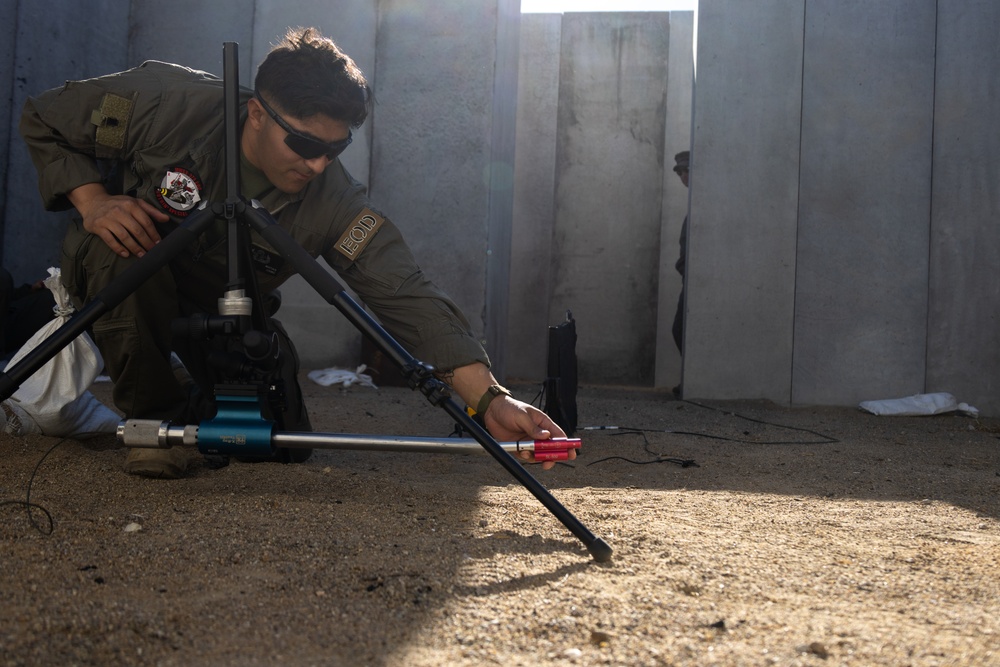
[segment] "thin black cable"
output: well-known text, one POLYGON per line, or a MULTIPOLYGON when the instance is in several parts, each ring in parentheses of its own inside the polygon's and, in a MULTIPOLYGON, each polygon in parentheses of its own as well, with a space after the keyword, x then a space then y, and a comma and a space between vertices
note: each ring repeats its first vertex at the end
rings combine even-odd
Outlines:
POLYGON ((640 465, 664 463, 672 463, 681 466, 682 468, 695 467, 700 467, 694 459, 684 459, 676 457, 666 456, 662 453, 653 451, 644 430, 619 427, 589 427, 589 430, 611 430, 613 429, 621 431, 613 435, 629 435, 638 434, 642 436, 644 442, 643 449, 649 454, 657 458, 645 461, 640 461, 617 455, 605 457, 598 459, 587 464, 587 467, 600 463, 612 460, 622 460, 633 464, 640 465))
MULTIPOLYGON (((777 445, 814 444, 833 444, 841 441, 820 432, 802 427, 789 426, 750 417, 687 399, 682 399, 682 402, 705 409, 711 410, 759 424, 789 430, 802 432, 819 437, 821 441, 761 441, 741 439, 698 432, 683 431, 664 429, 647 429, 628 427, 609 426, 593 427, 584 427, 579 430, 621 430, 637 432, 657 432, 706 438, 745 444, 777 445)), ((529 403, 540 409, 545 390, 544 385, 529 403)))
POLYGON ((686 467, 700 467, 694 460, 666 456, 651 449, 646 433, 662 433, 700 437, 744 444, 774 445, 815 444, 832 444, 840 441, 820 432, 802 427, 788 426, 746 416, 689 400, 685 400, 686 403, 763 425, 808 433, 819 437, 820 441, 763 441, 734 438, 706 433, 665 429, 645 429, 621 426, 583 427, 584 431, 603 430, 619 431, 614 435, 639 434, 643 437, 645 451, 656 458, 648 461, 638 461, 620 456, 609 456, 587 464, 591 465, 616 459, 639 465, 654 463, 669 462, 686 467))
POLYGON ((31 487, 40 467, 47 457, 57 448, 69 439, 67 438, 62 438, 46 451, 46 452, 36 464, 29 478, 25 496, 25 500, 12 500, 0 501, 0 506, 5 505, 24 506, 29 521, 36 530, 44 535, 51 535, 54 529, 54 522, 51 514, 44 506, 30 501, 31 493, 31 487), (40 526, 36 522, 32 513, 32 509, 39 509, 46 517, 48 524, 47 530, 40 526))
POLYGON ((821 441, 760 441, 735 439, 693 433, 689 435, 699 435, 748 444, 778 445, 783 444, 832 444, 840 442, 840 440, 814 430, 775 423, 750 417, 686 399, 683 402, 705 409, 713 410, 729 416, 737 417, 758 424, 807 433, 822 439, 821 441))
POLYGON ((36 530, 46 536, 51 535, 54 529, 54 521, 52 515, 45 507, 30 500, 32 484, 42 464, 51 453, 62 444, 72 439, 79 439, 107 434, 102 432, 80 433, 74 438, 63 437, 49 448, 36 464, 29 478, 24 500, 8 500, 0 501, 0 506, 12 505, 24 507, 29 521, 36 530), (32 514, 32 509, 37 509, 45 515, 48 525, 47 530, 37 524, 32 514))
POLYGON ((629 432, 645 432, 684 435, 745 444, 776 445, 792 445, 831 444, 841 442, 837 439, 817 431, 801 427, 796 427, 765 421, 691 401, 683 401, 702 408, 718 411, 724 414, 767 426, 808 433, 822 439, 818 441, 795 440, 773 441, 765 441, 735 438, 707 433, 666 429, 655 429, 620 426, 600 426, 582 427, 586 431, 614 430, 629 432))

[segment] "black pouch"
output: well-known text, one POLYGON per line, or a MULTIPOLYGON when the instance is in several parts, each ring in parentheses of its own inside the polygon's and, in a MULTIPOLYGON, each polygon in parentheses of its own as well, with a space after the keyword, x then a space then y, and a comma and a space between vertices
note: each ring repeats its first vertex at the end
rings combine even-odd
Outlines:
POLYGON ((567 311, 565 321, 557 325, 549 327, 547 373, 543 388, 544 398, 544 411, 566 432, 567 436, 572 436, 577 427, 577 359, 575 350, 577 337, 575 322, 570 311, 567 311))

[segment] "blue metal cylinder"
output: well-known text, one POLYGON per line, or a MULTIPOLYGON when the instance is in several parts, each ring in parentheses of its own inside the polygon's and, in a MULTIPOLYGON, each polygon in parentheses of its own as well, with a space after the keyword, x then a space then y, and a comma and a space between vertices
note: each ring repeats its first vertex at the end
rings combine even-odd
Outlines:
POLYGON ((216 395, 217 413, 214 418, 200 423, 198 433, 198 449, 203 454, 242 456, 271 456, 274 452, 272 438, 275 427, 274 422, 263 418, 261 414, 259 395, 247 393, 220 394, 216 395))

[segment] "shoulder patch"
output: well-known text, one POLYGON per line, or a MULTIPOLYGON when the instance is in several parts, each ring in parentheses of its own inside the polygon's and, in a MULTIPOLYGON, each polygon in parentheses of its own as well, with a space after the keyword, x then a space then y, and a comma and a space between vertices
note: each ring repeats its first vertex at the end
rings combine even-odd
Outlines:
POLYGON ((344 256, 353 261, 358 257, 384 223, 385 218, 375 213, 369 209, 365 208, 358 215, 336 245, 336 249, 344 256))
POLYGON ((156 197, 162 208, 174 216, 185 217, 194 209, 201 200, 203 186, 197 175, 190 171, 181 167, 175 167, 166 172, 161 181, 160 187, 155 190, 156 197))
POLYGON ((114 149, 123 149, 124 141, 133 107, 133 100, 111 93, 106 93, 102 98, 100 108, 93 111, 91 115, 91 123, 96 126, 96 140, 97 144, 114 149))

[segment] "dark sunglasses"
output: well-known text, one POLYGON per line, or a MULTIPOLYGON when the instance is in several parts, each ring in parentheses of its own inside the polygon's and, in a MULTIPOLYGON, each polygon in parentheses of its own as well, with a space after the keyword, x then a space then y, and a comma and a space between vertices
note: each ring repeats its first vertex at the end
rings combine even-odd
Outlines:
POLYGON ((254 96, 273 120, 287 133, 285 140, 286 145, 303 158, 309 160, 325 155, 331 162, 351 144, 353 137, 351 131, 345 139, 328 143, 299 132, 293 128, 273 109, 263 99, 255 90, 254 96))

